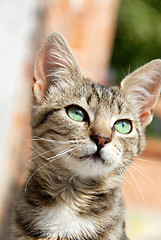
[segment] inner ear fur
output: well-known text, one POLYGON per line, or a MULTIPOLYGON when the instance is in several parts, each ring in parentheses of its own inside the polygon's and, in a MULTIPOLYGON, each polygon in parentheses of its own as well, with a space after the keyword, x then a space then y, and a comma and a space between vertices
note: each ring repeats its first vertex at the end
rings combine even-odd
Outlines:
POLYGON ((37 57, 34 69, 34 73, 32 90, 35 97, 38 101, 43 102, 45 96, 49 91, 51 86, 56 86, 61 87, 63 83, 67 85, 76 81, 81 78, 82 75, 80 67, 71 50, 68 44, 61 34, 56 32, 53 32, 47 37, 40 50, 37 57))
POLYGON ((140 118, 143 124, 146 126, 152 121, 154 108, 159 97, 161 88, 161 60, 157 59, 150 62, 141 67, 126 77, 121 83, 121 89, 123 92, 126 98, 128 98, 134 105, 134 107, 138 109, 140 118))

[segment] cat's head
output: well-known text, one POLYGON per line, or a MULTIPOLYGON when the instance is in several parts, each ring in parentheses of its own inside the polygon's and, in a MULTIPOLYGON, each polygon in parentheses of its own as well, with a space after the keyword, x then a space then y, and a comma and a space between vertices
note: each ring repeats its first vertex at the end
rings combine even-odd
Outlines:
POLYGON ((84 78, 81 71, 80 67, 63 37, 59 34, 55 32, 49 36, 42 46, 37 58, 35 66, 33 82, 33 103, 32 126, 35 149, 39 157, 35 157, 35 162, 40 168, 42 163, 47 168, 54 169, 55 164, 62 166, 69 169, 76 175, 86 177, 90 177, 103 176, 115 171, 122 173, 127 165, 131 162, 132 158, 138 155, 145 147, 145 128, 151 122, 153 114, 153 110, 160 93, 161 81, 161 60, 155 60, 145 65, 132 73, 123 80, 120 87, 103 87, 84 78), (43 161, 38 160, 41 158, 43 161))

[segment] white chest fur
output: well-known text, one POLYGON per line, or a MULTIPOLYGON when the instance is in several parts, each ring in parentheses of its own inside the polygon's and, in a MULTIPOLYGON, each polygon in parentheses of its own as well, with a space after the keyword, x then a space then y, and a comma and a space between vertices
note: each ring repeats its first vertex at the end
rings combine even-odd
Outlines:
POLYGON ((88 216, 80 216, 76 215, 73 211, 68 205, 64 204, 60 203, 62 204, 58 204, 53 208, 45 208, 39 215, 36 219, 36 227, 40 229, 43 229, 44 234, 49 237, 54 239, 58 237, 63 238, 70 238, 70 236, 72 236, 79 239, 79 236, 83 235, 86 236, 90 234, 95 235, 95 229, 98 228, 98 224, 96 220, 88 216))

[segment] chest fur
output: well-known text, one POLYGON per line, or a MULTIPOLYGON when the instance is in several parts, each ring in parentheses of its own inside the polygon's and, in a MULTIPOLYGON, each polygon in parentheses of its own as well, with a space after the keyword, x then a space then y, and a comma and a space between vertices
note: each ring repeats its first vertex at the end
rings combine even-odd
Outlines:
POLYGON ((72 235, 74 239, 75 238, 79 239, 82 234, 85 236, 91 235, 95 237, 96 233, 100 227, 97 220, 93 217, 85 215, 77 215, 68 205, 64 204, 60 203, 62 204, 58 204, 52 208, 46 208, 42 210, 36 218, 36 222, 35 227, 39 229, 43 229, 44 237, 48 236, 46 237, 53 239, 57 239, 58 235, 60 239, 64 239, 68 238, 69 239, 72 235))

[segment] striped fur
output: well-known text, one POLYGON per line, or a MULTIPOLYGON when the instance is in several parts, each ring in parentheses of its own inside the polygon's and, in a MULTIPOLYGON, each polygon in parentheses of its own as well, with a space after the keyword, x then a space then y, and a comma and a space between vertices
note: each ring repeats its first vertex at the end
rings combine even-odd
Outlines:
POLYGON ((156 60, 137 70, 122 81, 121 87, 104 87, 83 78, 80 68, 68 45, 59 33, 53 33, 47 38, 40 51, 35 66, 33 85, 33 109, 32 113, 33 153, 33 165, 30 171, 29 177, 19 193, 14 214, 14 223, 12 240, 76 240, 126 240, 124 212, 124 206, 121 194, 121 187, 124 172, 134 157, 145 149, 145 128, 152 118, 152 111, 159 95, 161 67, 161 60, 156 60), (82 122, 71 119, 67 112, 68 106, 80 106, 86 113, 86 119, 82 122), (116 122, 121 119, 127 119, 132 125, 131 131, 126 134, 119 133, 114 127, 116 122), (104 139, 109 140, 103 143, 104 139))

